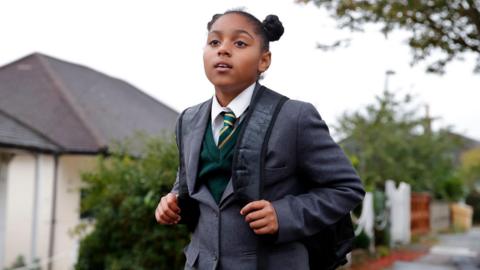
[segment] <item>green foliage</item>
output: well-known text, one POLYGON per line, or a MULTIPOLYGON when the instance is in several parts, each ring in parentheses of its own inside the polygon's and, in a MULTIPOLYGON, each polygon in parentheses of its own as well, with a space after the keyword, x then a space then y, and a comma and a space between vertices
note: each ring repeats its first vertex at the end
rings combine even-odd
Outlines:
POLYGON ((374 246, 381 245, 389 245, 390 239, 390 233, 388 223, 388 213, 386 207, 386 194, 382 190, 376 189, 373 192, 373 206, 375 215, 374 219, 375 223, 374 230, 375 239, 374 246))
MULTIPOLYGON (((154 212, 160 197, 170 191, 175 179, 178 163, 177 149, 173 140, 164 138, 159 139, 137 138, 136 141, 143 141, 143 148, 139 157, 130 157, 128 144, 119 144, 109 157, 99 157, 97 167, 94 171, 83 173, 82 178, 86 185, 81 205, 81 213, 88 212, 93 218, 94 229, 81 240, 76 269, 181 269, 185 263, 182 248, 188 243, 189 233, 184 226, 171 227, 158 224, 155 219, 154 212)), ((86 221, 77 227, 77 233, 81 235, 87 233, 90 222, 86 221)))
POLYGON ((364 231, 362 230, 359 235, 355 237, 353 244, 354 248, 367 249, 369 248, 370 242, 370 238, 366 235, 364 231))
POLYGON ((471 189, 477 189, 477 192, 480 192, 480 146, 469 150, 463 153, 461 157, 461 175, 466 181, 471 189))
POLYGON ((460 176, 464 179, 467 184, 469 188, 469 192, 466 198, 466 204, 471 205, 474 211, 473 216, 473 222, 480 225, 480 146, 469 150, 463 153, 461 157, 460 176))
POLYGON ((335 128, 343 139, 341 144, 350 157, 355 157, 353 163, 364 182, 365 186, 371 189, 378 187, 382 188, 385 180, 389 179, 410 183, 414 191, 429 191, 439 198, 449 199, 453 197, 457 198, 459 193, 455 184, 460 180, 456 178, 455 167, 456 153, 462 143, 458 136, 452 135, 448 128, 443 128, 437 131, 432 131, 430 127, 433 120, 429 116, 423 117, 417 116, 418 109, 413 106, 411 97, 407 96, 399 101, 392 93, 384 92, 382 96, 377 97, 376 103, 367 106, 365 112, 345 113, 339 120, 339 125, 335 128))
POLYGON ((312 2, 321 7, 325 7, 338 22, 340 28, 346 27, 353 30, 362 30, 364 25, 368 23, 376 23, 382 25, 382 32, 386 35, 396 29, 402 29, 410 32, 409 43, 413 53, 413 64, 431 57, 432 52, 437 51, 443 54, 428 66, 427 72, 443 73, 447 63, 461 56, 466 52, 473 52, 478 56, 475 71, 480 72, 480 3, 475 0, 439 0, 433 1, 427 0, 390 1, 384 0, 373 1, 363 0, 356 1, 348 0, 297 0, 297 2, 312 2))
POLYGON ((453 175, 449 178, 447 178, 439 184, 441 184, 439 191, 441 193, 439 197, 445 198, 450 201, 458 201, 461 199, 465 198, 467 193, 467 189, 464 181, 459 177, 455 175, 453 175))

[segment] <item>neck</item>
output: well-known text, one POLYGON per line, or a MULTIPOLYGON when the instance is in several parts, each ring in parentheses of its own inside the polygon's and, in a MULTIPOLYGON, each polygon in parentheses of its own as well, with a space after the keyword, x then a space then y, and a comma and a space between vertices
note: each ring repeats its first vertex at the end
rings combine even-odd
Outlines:
POLYGON ((231 101, 250 86, 250 85, 254 83, 252 82, 244 86, 238 87, 232 88, 234 87, 229 87, 215 86, 215 94, 217 99, 219 103, 222 107, 226 107, 231 101))
POLYGON ((223 107, 225 107, 236 97, 244 90, 234 91, 236 92, 230 91, 223 91, 216 88, 215 90, 215 94, 219 104, 223 107))

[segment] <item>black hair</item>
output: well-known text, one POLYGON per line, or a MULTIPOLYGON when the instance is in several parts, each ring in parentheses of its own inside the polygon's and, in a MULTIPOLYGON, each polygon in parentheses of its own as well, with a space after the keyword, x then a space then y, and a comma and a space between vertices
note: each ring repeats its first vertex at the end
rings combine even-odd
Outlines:
POLYGON ((213 24, 221 17, 228 14, 237 14, 243 16, 249 20, 253 24, 256 34, 260 35, 262 39, 262 50, 267 51, 269 50, 269 41, 276 41, 280 39, 284 32, 284 28, 277 15, 268 15, 261 23, 256 17, 249 13, 245 11, 241 10, 229 10, 221 14, 217 14, 213 15, 212 19, 208 22, 207 26, 207 30, 210 31, 213 24))

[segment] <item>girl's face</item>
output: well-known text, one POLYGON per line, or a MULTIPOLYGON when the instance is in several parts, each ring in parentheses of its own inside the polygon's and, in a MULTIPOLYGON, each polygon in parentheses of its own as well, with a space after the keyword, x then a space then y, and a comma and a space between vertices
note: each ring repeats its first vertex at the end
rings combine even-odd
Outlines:
POLYGON ((267 70, 270 64, 271 58, 270 52, 261 50, 262 42, 260 35, 255 34, 253 24, 246 18, 241 15, 232 13, 224 15, 217 19, 211 28, 208 34, 207 43, 205 47, 203 56, 205 73, 210 82, 216 87, 226 90, 243 90, 257 80, 259 74, 267 70))

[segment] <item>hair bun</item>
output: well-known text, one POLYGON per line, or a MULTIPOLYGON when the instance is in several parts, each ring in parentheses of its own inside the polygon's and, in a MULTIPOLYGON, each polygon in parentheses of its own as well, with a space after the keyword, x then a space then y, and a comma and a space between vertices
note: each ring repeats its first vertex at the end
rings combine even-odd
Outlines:
POLYGON ((284 28, 281 22, 278 17, 279 16, 273 15, 269 15, 263 20, 262 24, 265 31, 267 35, 269 41, 276 41, 280 39, 284 32, 284 28))

